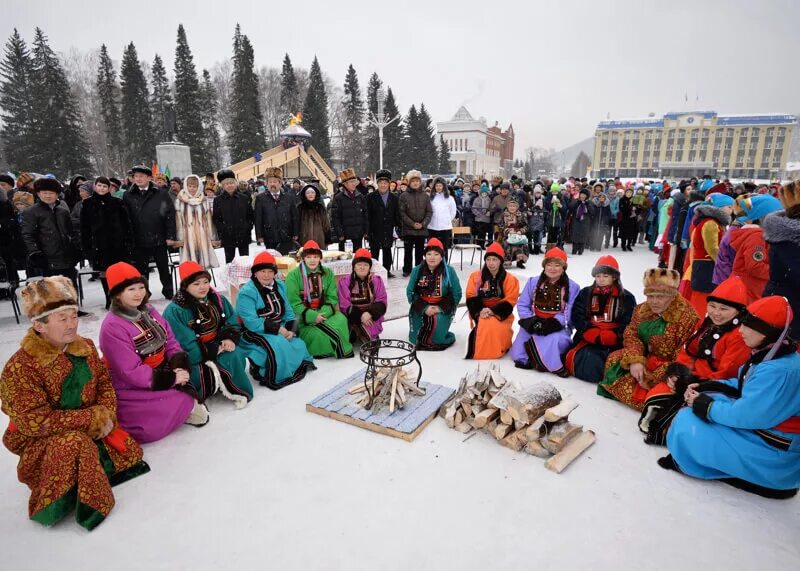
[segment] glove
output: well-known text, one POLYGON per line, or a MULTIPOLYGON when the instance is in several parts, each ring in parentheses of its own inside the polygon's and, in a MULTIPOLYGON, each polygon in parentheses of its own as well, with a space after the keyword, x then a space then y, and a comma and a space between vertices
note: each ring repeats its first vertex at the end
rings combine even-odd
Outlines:
POLYGON ((151 386, 151 390, 156 391, 169 390, 174 386, 175 380, 175 374, 172 370, 160 368, 153 370, 153 373, 151 386))
POLYGON ((598 328, 592 327, 586 330, 585 330, 582 337, 586 342, 591 344, 596 345, 602 344, 600 340, 600 334, 601 332, 598 328))
POLYGON ((599 344, 606 346, 615 346, 618 342, 618 336, 614 331, 610 330, 599 330, 599 344))
POLYGON ((541 325, 540 329, 542 335, 547 335, 564 329, 564 327, 557 319, 550 317, 552 318, 547 318, 540 321, 541 325))
POLYGON ((692 407, 694 414, 706 422, 710 422, 708 416, 713 400, 708 394, 701 393, 694 400, 692 407))
POLYGON ((534 334, 539 332, 540 326, 541 328, 539 318, 535 317, 530 317, 528 318, 520 319, 519 324, 522 328, 530 334, 534 334))

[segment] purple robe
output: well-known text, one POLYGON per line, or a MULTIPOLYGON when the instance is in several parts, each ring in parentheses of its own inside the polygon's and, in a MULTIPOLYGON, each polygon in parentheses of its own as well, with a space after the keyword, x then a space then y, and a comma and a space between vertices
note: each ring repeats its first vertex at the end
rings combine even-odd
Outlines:
POLYGON ((712 284, 719 285, 732 274, 732 267, 737 253, 731 244, 731 237, 733 233, 741 227, 734 225, 729 227, 728 231, 724 235, 720 243, 717 258, 715 262, 712 278, 712 284))
MULTIPOLYGON (((373 314, 373 322, 372 326, 363 328, 372 340, 377 339, 382 332, 385 310, 387 306, 387 295, 385 287, 381 277, 371 273, 371 277, 374 288, 374 298, 371 303, 382 303, 384 307, 384 314, 375 319, 373 314)), ((350 317, 351 307, 353 307, 351 297, 351 282, 352 274, 341 277, 337 285, 340 311, 344 314, 350 317)))
MULTIPOLYGON (((106 316, 101 327, 99 344, 110 371, 113 386, 117 396, 118 408, 117 415, 119 423, 136 441, 143 443, 157 441, 172 432, 185 422, 194 407, 195 400, 188 394, 174 389, 158 391, 151 390, 153 369, 143 362, 134 345, 133 339, 142 332, 134 323, 110 311, 106 316)), ((176 340, 168 323, 152 306, 148 306, 150 316, 166 330, 165 352, 166 359, 184 351, 176 340)))
MULTIPOLYGON (((559 372, 564 366, 562 358, 570 348, 572 343, 571 339, 572 329, 571 317, 573 305, 580 292, 580 286, 569 278, 567 287, 568 299, 562 310, 552 316, 566 327, 562 330, 546 335, 531 335, 521 326, 513 342, 510 353, 513 360, 529 366, 529 356, 524 346, 531 338, 536 347, 537 353, 545 367, 551 372, 559 372)), ((529 278, 517 302, 517 308, 519 319, 534 317, 534 308, 533 304, 539 276, 529 278)))

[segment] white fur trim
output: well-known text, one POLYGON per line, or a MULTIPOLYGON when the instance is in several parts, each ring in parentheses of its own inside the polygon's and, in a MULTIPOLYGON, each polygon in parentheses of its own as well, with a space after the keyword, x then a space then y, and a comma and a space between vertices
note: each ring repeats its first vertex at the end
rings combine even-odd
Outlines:
POLYGON ((65 305, 42 313, 34 317, 30 317, 31 321, 41 320, 43 318, 56 313, 67 310, 72 310, 79 311, 79 305, 65 305))
POLYGON ((208 409, 203 403, 195 402, 194 406, 190 414, 184 423, 196 426, 203 426, 208 423, 210 415, 208 409))
POLYGON ((221 374, 216 364, 211 361, 206 361, 205 363, 213 373, 216 383, 216 389, 220 392, 227 398, 233 402, 237 410, 243 409, 247 404, 247 398, 241 395, 235 395, 229 392, 222 381, 221 374))

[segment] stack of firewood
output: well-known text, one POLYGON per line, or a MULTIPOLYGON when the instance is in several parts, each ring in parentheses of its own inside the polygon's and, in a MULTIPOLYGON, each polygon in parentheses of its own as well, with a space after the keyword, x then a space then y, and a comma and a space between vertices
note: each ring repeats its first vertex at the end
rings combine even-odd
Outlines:
POLYGON ((411 395, 425 396, 425 389, 416 385, 409 374, 401 367, 396 368, 379 368, 376 372, 374 381, 361 382, 348 389, 348 394, 354 395, 362 393, 364 394, 354 402, 357 406, 368 407, 375 413, 385 406, 389 407, 390 412, 403 408, 411 395), (374 397, 370 404, 371 393, 374 397), (370 384, 370 391, 366 390, 370 384))
POLYGON ((559 392, 553 385, 540 381, 520 385, 508 382, 497 368, 483 369, 479 368, 462 378, 459 388, 451 399, 442 406, 439 412, 449 427, 465 434, 475 430, 483 429, 504 445, 516 451, 523 451, 538 457, 548 458, 545 467, 559 473, 596 440, 593 431, 585 431, 582 426, 569 421, 568 416, 579 405, 572 400, 563 400, 559 392))

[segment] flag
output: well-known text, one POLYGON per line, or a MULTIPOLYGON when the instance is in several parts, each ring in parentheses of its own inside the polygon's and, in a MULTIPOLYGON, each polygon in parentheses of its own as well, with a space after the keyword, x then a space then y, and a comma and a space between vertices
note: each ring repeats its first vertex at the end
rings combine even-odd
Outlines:
POLYGON ((172 178, 171 177, 169 166, 167 165, 165 169, 165 176, 166 176, 168 180, 172 178))
POLYGON ((159 169, 157 161, 153 161, 151 166, 152 176, 154 177, 158 175, 159 173, 159 169))

